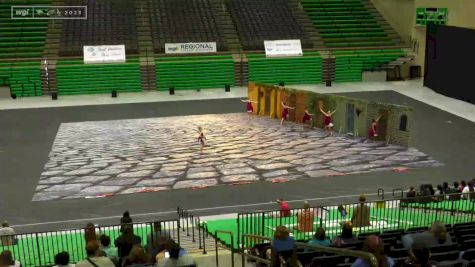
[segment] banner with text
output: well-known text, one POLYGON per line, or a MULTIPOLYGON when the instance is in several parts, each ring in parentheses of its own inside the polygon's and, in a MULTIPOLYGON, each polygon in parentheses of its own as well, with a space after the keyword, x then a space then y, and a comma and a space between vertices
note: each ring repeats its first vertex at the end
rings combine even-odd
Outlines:
POLYGON ((268 57, 282 57, 297 56, 301 56, 304 54, 303 53, 300 40, 274 40, 272 41, 264 41, 264 44, 267 58, 268 57))
POLYGON ((126 63, 126 58, 125 45, 103 45, 101 46, 83 46, 84 56, 84 64, 101 63, 126 63))
POLYGON ((217 49, 216 42, 207 42, 203 43, 166 43, 165 46, 165 53, 168 54, 178 54, 199 53, 216 53, 217 49))

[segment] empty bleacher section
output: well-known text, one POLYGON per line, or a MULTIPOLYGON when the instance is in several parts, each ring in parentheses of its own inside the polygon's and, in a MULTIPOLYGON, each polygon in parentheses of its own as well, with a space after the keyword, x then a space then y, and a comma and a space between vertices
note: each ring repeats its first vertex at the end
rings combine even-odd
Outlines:
POLYGON ((227 83, 231 86, 235 86, 234 73, 234 63, 231 55, 211 55, 207 56, 177 57, 162 57, 156 58, 157 90, 168 90, 171 86, 178 90, 187 89, 223 88, 227 83))
POLYGON ((249 1, 231 0, 227 0, 226 5, 236 26, 242 45, 245 50, 264 50, 263 40, 270 40, 295 39, 300 39, 303 48, 313 48, 313 42, 308 38, 303 26, 299 24, 292 11, 288 1, 284 0, 255 0, 249 1))
POLYGON ((40 62, 39 61, 35 62, 28 62, 6 63, 0 63, 0 84, 5 84, 9 85, 11 89, 11 93, 19 97, 26 96, 38 96, 42 95, 42 89, 40 75, 40 62))
POLYGON ((220 28, 216 16, 216 10, 213 6, 212 0, 149 0, 149 9, 151 13, 152 33, 155 51, 159 53, 164 53, 165 43, 209 42, 216 42, 218 51, 225 51, 228 49, 225 42, 224 36, 220 28))
POLYGON ((332 51, 336 59, 335 66, 335 82, 341 82, 362 81, 362 71, 373 71, 379 69, 389 62, 397 59, 405 55, 404 51, 397 49, 385 49, 381 50, 350 50, 332 51))
POLYGON ((95 64, 85 65, 82 60, 59 60, 56 69, 58 88, 58 95, 96 94, 99 93, 111 93, 112 89, 118 92, 136 92, 141 91, 140 68, 138 58, 128 58, 127 63, 113 64, 95 64))
POLYGON ((13 19, 11 19, 11 5, 50 5, 51 1, 49 0, 39 0, 25 1, 7 0, 5 1, 0 1, 0 61, 23 58, 41 58, 45 41, 48 24, 48 20, 13 19))
POLYGON ((367 47, 390 46, 396 45, 395 41, 387 35, 387 34, 368 10, 365 5, 363 0, 302 0, 302 6, 313 21, 316 28, 323 40, 326 46, 333 48, 358 47, 367 47))
POLYGON ((307 52, 304 56, 300 57, 284 58, 268 58, 263 54, 247 54, 249 74, 249 81, 262 83, 277 84, 282 81, 286 84, 307 84, 320 83, 322 80, 322 59, 318 52, 307 52))
POLYGON ((136 54, 138 50, 137 37, 137 33, 135 17, 134 1, 130 0, 115 1, 111 0, 65 0, 65 5, 69 5, 73 6, 78 5, 86 5, 88 9, 88 20, 64 20, 63 25, 62 34, 60 42, 60 56, 82 56, 83 45, 125 45, 128 54, 136 54))

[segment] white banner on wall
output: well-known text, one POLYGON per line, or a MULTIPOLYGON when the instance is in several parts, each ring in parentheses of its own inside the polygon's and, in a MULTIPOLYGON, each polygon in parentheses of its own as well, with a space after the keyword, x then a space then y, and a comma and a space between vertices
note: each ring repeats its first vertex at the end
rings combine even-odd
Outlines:
POLYGON ((268 57, 282 57, 297 56, 301 56, 304 54, 303 53, 300 40, 274 40, 272 41, 264 41, 264 44, 267 58, 268 57))
POLYGON ((198 53, 216 53, 217 49, 216 42, 206 42, 202 43, 166 43, 165 46, 165 53, 168 54, 177 54, 198 53))
POLYGON ((83 46, 84 56, 84 64, 103 63, 126 63, 126 58, 125 45, 102 45, 100 46, 83 46))

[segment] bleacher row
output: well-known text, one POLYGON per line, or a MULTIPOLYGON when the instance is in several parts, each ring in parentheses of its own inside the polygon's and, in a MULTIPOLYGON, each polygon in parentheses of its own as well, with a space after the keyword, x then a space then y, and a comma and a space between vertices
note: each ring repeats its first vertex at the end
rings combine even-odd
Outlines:
MULTIPOLYGON (((232 86, 247 81, 268 83, 311 84, 322 82, 323 59, 318 52, 305 51, 304 56, 297 58, 265 58, 264 54, 229 51, 227 55, 187 55, 180 57, 157 56, 164 51, 164 44, 170 42, 217 42, 218 51, 228 51, 227 39, 237 39, 245 50, 263 50, 263 40, 290 39, 300 39, 303 47, 312 50, 313 44, 296 14, 291 0, 254 0, 250 1, 230 0, 223 1, 219 0, 146 0, 147 10, 136 11, 134 1, 64 0, 67 5, 84 5, 88 7, 88 20, 66 20, 62 22, 56 71, 56 75, 50 76, 59 95, 75 94, 108 93, 112 90, 123 92, 142 91, 139 59, 139 41, 136 21, 142 21, 149 16, 151 40, 156 54, 155 62, 157 90, 166 90, 171 87, 178 89, 195 89, 220 88, 226 85, 232 86), (79 59, 83 45, 104 45, 125 44, 128 58, 126 64, 102 64, 91 66, 83 65, 79 59), (248 70, 238 70, 231 54, 245 54, 248 70), (230 22, 237 36, 232 36, 223 29, 223 13, 229 13, 230 22), (239 83, 234 77, 245 77, 239 83), (64 56, 73 56, 63 60, 64 56)), ((404 55, 400 48, 378 49, 378 45, 390 46, 387 35, 364 5, 364 0, 301 0, 301 4, 326 44, 329 48, 344 47, 354 49, 331 52, 335 59, 335 82, 361 81, 363 71, 373 71, 404 55), (366 50, 360 50, 363 45, 366 50)), ((46 77, 40 78, 40 61, 44 53, 48 20, 10 20, 10 8, 12 4, 51 5, 51 0, 14 1, 7 0, 0 3, 0 84, 10 86, 12 94, 19 96, 32 96, 41 95, 47 86, 46 77)))
MULTIPOLYGON (((58 95, 109 93, 113 90, 120 92, 137 92, 142 90, 140 83, 141 79, 139 59, 135 57, 129 57, 126 63, 84 65, 82 60, 58 60, 56 67, 56 76, 58 95)), ((157 82, 157 90, 168 90, 171 86, 178 90, 193 89, 222 88, 226 85, 233 86, 237 84, 235 80, 235 63, 231 55, 211 55, 205 56, 156 57, 155 63, 157 82)), ((303 57, 277 58, 268 58, 263 54, 247 54, 248 73, 244 73, 249 81, 273 84, 283 82, 290 85, 295 84, 313 84, 322 82, 323 59, 318 52, 305 52, 303 57)), ((336 82, 362 81, 362 71, 370 71, 376 69, 388 61, 396 59, 404 54, 401 49, 387 50, 345 51, 333 52, 336 59, 336 82)), ((11 85, 11 92, 19 96, 30 96, 41 95, 40 62, 31 62, 0 63, 0 83, 11 85)))
MULTIPOLYGON (((431 260, 438 263, 436 266, 456 267, 469 266, 475 266, 475 223, 463 223, 465 224, 446 225, 446 229, 451 238, 450 244, 443 244, 429 247, 431 254, 431 260)), ((359 234, 355 241, 343 245, 335 246, 335 247, 353 250, 362 250, 364 240, 371 235, 378 235, 384 242, 384 252, 395 261, 395 266, 401 266, 409 258, 408 249, 403 246, 402 237, 407 234, 413 234, 428 231, 424 226, 417 228, 411 228, 406 231, 402 230, 386 231, 382 233, 378 232, 365 233, 359 234)), ((313 251, 307 251, 303 249, 297 249, 297 258, 302 267, 327 267, 331 266, 344 267, 351 266, 356 261, 356 257, 313 251)), ((271 248, 271 243, 260 243, 255 245, 251 253, 262 257, 266 257, 265 251, 271 248)), ((306 242, 309 240, 297 240, 297 242, 306 242)))
MULTIPOLYGON (((212 0, 150 0, 146 2, 148 8, 136 13, 134 1, 90 0, 64 0, 65 5, 88 7, 88 20, 64 20, 61 26, 59 56, 80 56, 83 45, 125 44, 128 53, 137 54, 139 45, 137 35, 137 18, 141 21, 148 17, 150 22, 152 39, 156 52, 163 53, 165 42, 217 42, 219 51, 227 51, 228 47, 225 39, 222 13, 228 13, 238 34, 229 38, 239 38, 244 50, 263 50, 263 40, 300 39, 304 48, 312 48, 313 44, 290 4, 290 0, 255 0, 251 1, 229 0, 224 1, 212 0)), ((301 4, 326 44, 329 48, 391 46, 397 45, 388 36, 364 5, 364 0, 302 0, 301 4)), ((34 20, 10 19, 10 6, 15 5, 50 5, 52 0, 15 1, 9 0, 0 2, 0 58, 32 58, 41 57, 48 26, 48 20, 34 20)))

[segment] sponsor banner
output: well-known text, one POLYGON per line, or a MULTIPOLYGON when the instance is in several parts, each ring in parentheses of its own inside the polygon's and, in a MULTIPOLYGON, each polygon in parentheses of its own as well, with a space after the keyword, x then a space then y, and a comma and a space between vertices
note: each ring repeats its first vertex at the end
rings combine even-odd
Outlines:
POLYGON ((166 43, 165 46, 165 53, 168 54, 178 54, 199 53, 216 53, 217 49, 216 42, 206 42, 202 43, 166 43))
POLYGON ((83 46, 84 56, 84 64, 103 63, 125 63, 126 61, 125 45, 104 45, 100 46, 83 46))
POLYGON ((303 53, 300 40, 274 40, 272 41, 264 41, 264 44, 267 58, 268 57, 282 57, 297 56, 301 56, 304 54, 303 53))

